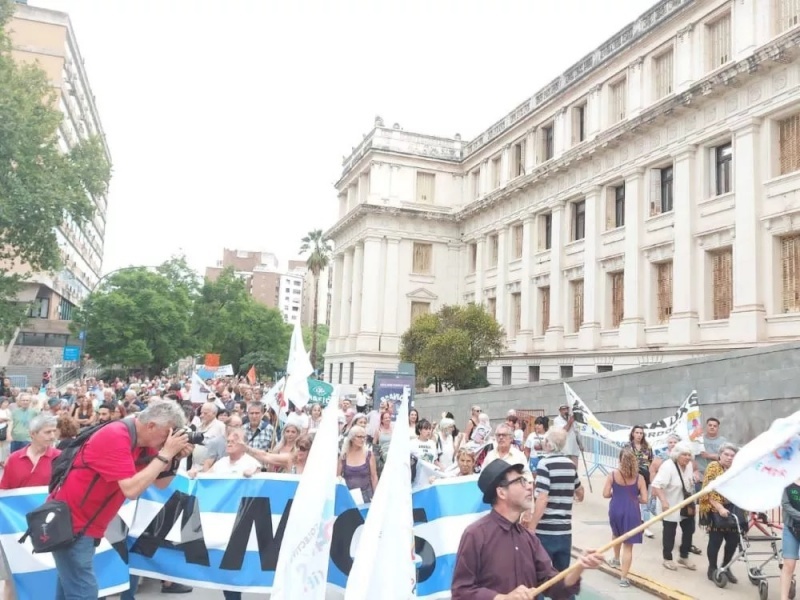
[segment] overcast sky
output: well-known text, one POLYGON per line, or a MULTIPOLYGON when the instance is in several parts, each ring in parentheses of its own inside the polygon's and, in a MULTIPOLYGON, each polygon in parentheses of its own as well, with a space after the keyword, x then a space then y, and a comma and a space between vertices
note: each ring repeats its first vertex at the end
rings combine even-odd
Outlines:
POLYGON ((129 265, 154 265, 181 251, 198 271, 216 262, 224 247, 275 252, 283 262, 296 256, 300 238, 311 229, 331 227, 338 215, 334 183, 341 174, 341 161, 371 128, 376 115, 409 131, 450 136, 457 133, 470 140, 654 4, 652 0, 31 0, 28 4, 66 11, 70 14, 114 160, 103 271, 129 265))

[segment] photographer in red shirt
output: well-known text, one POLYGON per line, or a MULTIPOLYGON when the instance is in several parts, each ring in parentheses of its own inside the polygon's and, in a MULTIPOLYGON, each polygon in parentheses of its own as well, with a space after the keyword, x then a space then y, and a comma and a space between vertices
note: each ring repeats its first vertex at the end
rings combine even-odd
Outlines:
POLYGON ((136 500, 151 484, 164 489, 171 482, 178 460, 191 454, 192 448, 181 428, 185 425, 184 411, 179 404, 171 400, 152 400, 146 409, 136 415, 133 421, 136 440, 132 439, 128 425, 120 420, 107 425, 92 435, 79 451, 63 485, 54 493, 54 499, 65 502, 70 508, 74 533, 79 533, 88 525, 86 532, 67 547, 53 552, 58 575, 56 600, 81 600, 98 597, 98 586, 93 567, 94 552, 109 525, 126 499, 136 500))

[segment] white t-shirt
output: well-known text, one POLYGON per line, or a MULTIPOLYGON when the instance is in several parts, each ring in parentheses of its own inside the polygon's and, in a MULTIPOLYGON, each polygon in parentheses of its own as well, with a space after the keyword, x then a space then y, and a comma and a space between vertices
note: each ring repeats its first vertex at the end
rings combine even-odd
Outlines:
MULTIPOLYGON (((684 489, 688 495, 694 493, 693 467, 691 460, 687 465, 685 469, 680 473, 676 467, 677 463, 667 458, 661 465, 655 477, 652 482, 652 487, 658 488, 662 490, 670 506, 675 506, 684 500, 684 489), (683 490, 682 488, 681 481, 683 481, 683 490)), ((664 517, 663 520, 671 522, 679 522, 681 519, 679 510, 673 513, 664 517)))
POLYGON ((529 434, 524 447, 530 449, 530 456, 537 456, 541 457, 545 454, 544 439, 544 434, 539 434, 535 432, 529 434))
POLYGON ((438 459, 438 454, 437 445, 435 439, 431 439, 424 441, 417 438, 411 440, 411 451, 418 459, 426 462, 433 463, 438 459))
POLYGON ((365 394, 362 392, 358 392, 356 395, 356 404, 358 407, 362 407, 366 406, 367 400, 365 394))
POLYGON ((235 462, 232 463, 229 456, 225 456, 215 462, 209 471, 218 474, 243 475, 245 471, 253 469, 257 471, 261 469, 261 465, 256 459, 249 455, 245 454, 235 462))
POLYGON ((530 470, 529 463, 524 454, 518 449, 512 445, 507 454, 501 457, 496 448, 487 453, 483 463, 482 468, 485 469, 488 464, 495 460, 501 459, 510 464, 518 464, 524 466, 524 474, 531 474, 530 470))
MULTIPOLYGON (((580 456, 580 451, 577 440, 576 425, 574 421, 573 424, 567 432, 567 437, 566 443, 562 453, 567 456, 580 456)), ((566 430, 567 420, 560 415, 555 417, 553 423, 553 428, 566 430)))

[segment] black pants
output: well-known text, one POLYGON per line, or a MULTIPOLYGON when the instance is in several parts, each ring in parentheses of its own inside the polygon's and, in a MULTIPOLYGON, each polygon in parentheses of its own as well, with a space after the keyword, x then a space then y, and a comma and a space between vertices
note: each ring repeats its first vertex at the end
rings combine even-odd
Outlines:
POLYGON ((739 536, 737 531, 735 529, 724 531, 710 531, 708 540, 707 553, 709 568, 714 569, 724 567, 731 561, 737 550, 739 542, 739 536), (723 559, 721 564, 718 563, 718 555, 724 541, 723 559))
MULTIPOLYGON (((680 558, 687 559, 692 546, 692 538, 695 528, 695 522, 693 517, 681 518, 680 525, 682 534, 679 552, 680 558)), ((667 521, 663 521, 663 527, 662 550, 664 560, 673 560, 673 551, 675 544, 676 535, 678 523, 667 521)))

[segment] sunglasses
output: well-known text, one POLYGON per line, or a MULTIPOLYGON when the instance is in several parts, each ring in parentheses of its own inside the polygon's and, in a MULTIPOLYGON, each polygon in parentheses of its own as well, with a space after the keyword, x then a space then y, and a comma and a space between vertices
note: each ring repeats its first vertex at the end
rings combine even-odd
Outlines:
POLYGON ((297 445, 297 449, 301 451, 308 451, 310 450, 310 446, 306 445, 297 445))

